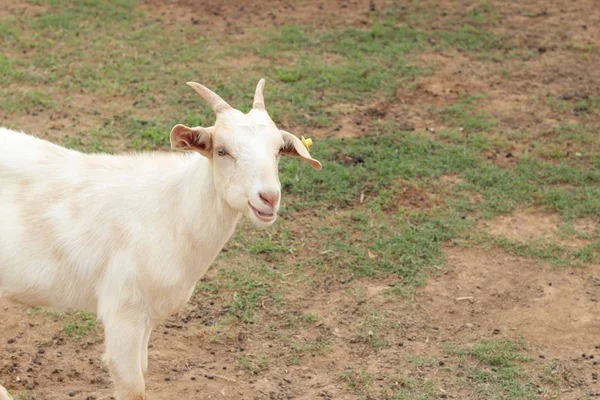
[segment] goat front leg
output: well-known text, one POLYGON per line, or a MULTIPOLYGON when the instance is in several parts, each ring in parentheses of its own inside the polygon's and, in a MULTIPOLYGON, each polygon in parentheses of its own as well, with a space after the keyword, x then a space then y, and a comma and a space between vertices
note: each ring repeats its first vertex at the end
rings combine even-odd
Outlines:
POLYGON ((151 335, 152 331, 152 327, 150 326, 146 326, 142 343, 142 348, 141 365, 143 374, 146 374, 148 369, 148 348, 151 335))
POLYGON ((105 321, 106 353, 105 358, 113 381, 115 386, 115 394, 116 400, 145 400, 145 387, 144 378, 142 370, 142 344, 144 343, 147 324, 141 321, 133 321, 123 316, 113 315, 105 321))
POLYGON ((13 398, 4 387, 0 385, 0 400, 13 400, 13 398))

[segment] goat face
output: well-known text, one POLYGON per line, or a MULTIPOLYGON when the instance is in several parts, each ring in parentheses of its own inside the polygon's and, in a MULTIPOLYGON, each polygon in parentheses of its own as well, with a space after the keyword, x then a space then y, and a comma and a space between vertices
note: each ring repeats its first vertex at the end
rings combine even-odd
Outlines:
POLYGON ((180 124, 176 125, 171 132, 171 146, 176 149, 196 151, 210 160, 216 189, 223 200, 233 209, 247 216, 258 226, 263 227, 270 226, 276 219, 281 197, 281 189, 278 173, 278 165, 281 154, 297 157, 304 160, 317 170, 321 168, 320 162, 312 158, 300 139, 289 133, 278 129, 265 109, 263 95, 264 79, 260 79, 256 89, 253 109, 246 114, 234 109, 216 94, 200 84, 192 82, 188 83, 211 105, 217 116, 215 125, 210 127, 196 127, 190 128, 180 124))

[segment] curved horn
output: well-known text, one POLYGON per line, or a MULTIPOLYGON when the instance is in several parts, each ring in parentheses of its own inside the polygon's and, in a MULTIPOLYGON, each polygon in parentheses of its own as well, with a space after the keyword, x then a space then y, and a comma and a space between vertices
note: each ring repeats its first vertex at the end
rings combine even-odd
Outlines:
POLYGON ((264 100, 263 91, 265 84, 265 80, 263 77, 258 83, 255 91, 253 107, 254 109, 265 110, 265 105, 264 100))
POLYGON ((232 109, 233 108, 218 95, 209 89, 202 85, 195 82, 187 82, 186 84, 193 88, 203 99, 209 103, 215 113, 218 114, 226 110, 232 109))

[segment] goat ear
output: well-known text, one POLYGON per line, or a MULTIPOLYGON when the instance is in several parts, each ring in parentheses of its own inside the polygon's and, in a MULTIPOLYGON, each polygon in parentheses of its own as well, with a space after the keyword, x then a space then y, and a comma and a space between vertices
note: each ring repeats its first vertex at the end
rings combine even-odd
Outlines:
POLYGON ((321 170, 322 166, 320 162, 312 158, 304 145, 301 140, 294 135, 286 131, 280 130, 284 141, 284 145, 281 149, 281 153, 284 154, 300 158, 307 162, 316 170, 321 170))
POLYGON ((206 128, 198 127, 190 128, 181 124, 177 124, 173 128, 170 134, 171 145, 172 149, 197 151, 207 157, 210 157, 212 148, 212 140, 213 128, 206 128))

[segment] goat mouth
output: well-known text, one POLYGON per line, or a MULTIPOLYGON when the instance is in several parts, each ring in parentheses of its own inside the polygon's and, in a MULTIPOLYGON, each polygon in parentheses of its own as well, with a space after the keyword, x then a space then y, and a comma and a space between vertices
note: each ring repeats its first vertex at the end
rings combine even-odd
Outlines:
POLYGON ((270 222, 274 220, 276 216, 277 215, 273 212, 267 212, 261 211, 256 208, 249 203, 248 203, 255 215, 260 221, 265 222, 270 222))

